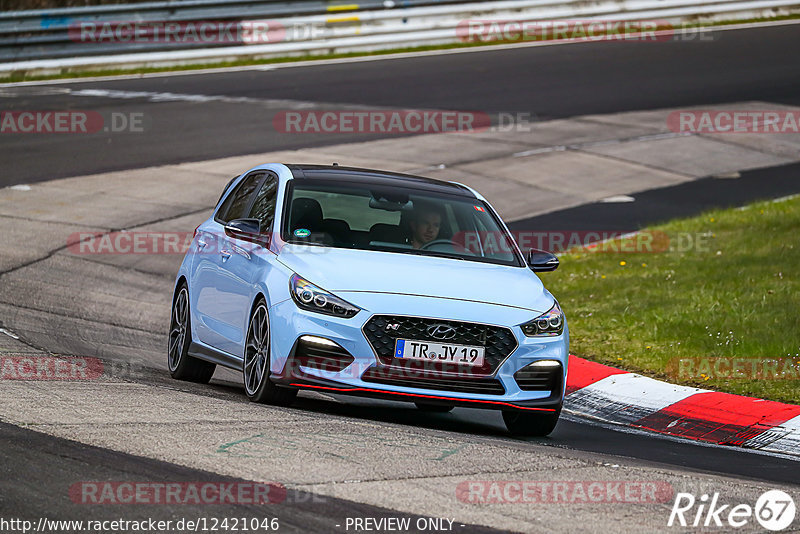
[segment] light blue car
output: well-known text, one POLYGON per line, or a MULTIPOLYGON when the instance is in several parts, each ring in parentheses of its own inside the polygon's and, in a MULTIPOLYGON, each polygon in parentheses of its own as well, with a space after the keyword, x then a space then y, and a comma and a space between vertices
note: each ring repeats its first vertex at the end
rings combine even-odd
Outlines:
POLYGON ((465 185, 408 175, 336 166, 265 164, 234 178, 226 187, 211 217, 198 227, 176 278, 169 336, 168 365, 173 378, 208 383, 217 365, 241 371, 247 396, 253 401, 288 406, 300 389, 410 401, 423 410, 447 412, 456 406, 502 410, 504 421, 512 434, 542 436, 553 431, 562 408, 568 359, 568 329, 562 310, 534 272, 555 270, 559 261, 551 253, 535 250, 522 254, 502 220, 483 197, 465 185))

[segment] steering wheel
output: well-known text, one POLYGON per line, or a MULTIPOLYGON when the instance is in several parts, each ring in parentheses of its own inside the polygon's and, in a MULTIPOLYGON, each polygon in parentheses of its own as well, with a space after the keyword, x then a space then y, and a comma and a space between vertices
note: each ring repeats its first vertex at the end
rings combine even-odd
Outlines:
POLYGON ((441 238, 443 239, 437 239, 427 243, 420 247, 420 250, 427 250, 434 247, 438 245, 446 245, 450 247, 453 252, 464 255, 469 256, 475 256, 475 253, 465 248, 460 244, 452 241, 449 239, 441 238))
POLYGON ((446 239, 442 238, 443 239, 436 239, 425 244, 420 247, 420 250, 427 250, 437 245, 447 245, 452 247, 453 243, 450 239, 446 239))

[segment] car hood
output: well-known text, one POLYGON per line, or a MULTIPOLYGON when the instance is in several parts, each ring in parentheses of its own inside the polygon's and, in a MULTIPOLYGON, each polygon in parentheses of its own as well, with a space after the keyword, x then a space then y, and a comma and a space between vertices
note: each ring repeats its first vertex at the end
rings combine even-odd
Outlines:
POLYGON ((463 300, 509 306, 544 313, 552 307, 554 300, 534 273, 526 268, 505 266, 471 261, 398 253, 329 248, 319 249, 286 244, 277 258, 281 263, 310 282, 326 290, 343 293, 361 292, 398 294, 463 300))

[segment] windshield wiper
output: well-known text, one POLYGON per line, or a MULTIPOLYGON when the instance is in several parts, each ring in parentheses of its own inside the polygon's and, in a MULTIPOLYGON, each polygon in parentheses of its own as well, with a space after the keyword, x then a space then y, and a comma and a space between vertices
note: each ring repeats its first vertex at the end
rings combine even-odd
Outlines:
POLYGON ((429 251, 425 251, 414 249, 404 249, 403 252, 407 252, 413 254, 423 256, 431 256, 450 259, 456 259, 464 261, 468 259, 460 255, 441 252, 429 251))

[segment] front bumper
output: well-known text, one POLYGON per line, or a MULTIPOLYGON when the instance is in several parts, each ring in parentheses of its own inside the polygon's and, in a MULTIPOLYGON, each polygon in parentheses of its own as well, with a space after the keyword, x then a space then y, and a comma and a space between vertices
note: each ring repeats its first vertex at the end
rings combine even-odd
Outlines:
POLYGON ((487 304, 393 295, 385 307, 373 301, 369 311, 364 310, 349 320, 301 310, 290 299, 277 304, 270 309, 272 328, 272 351, 271 380, 285 386, 387 399, 506 410, 513 409, 552 412, 559 410, 563 399, 568 357, 568 331, 566 327, 562 336, 545 338, 527 338, 518 325, 532 319, 536 313, 487 304), (430 374, 426 372, 412 373, 402 381, 376 381, 375 376, 396 376, 397 370, 378 357, 363 332, 363 327, 372 316, 381 314, 403 315, 464 322, 487 323, 509 328, 516 339, 518 345, 491 373, 478 376, 430 374), (342 369, 305 364, 298 357, 298 340, 304 336, 313 336, 334 342, 354 360, 342 369), (560 378, 548 390, 528 391, 521 389, 514 376, 522 368, 540 360, 553 360, 560 363, 560 378), (496 382, 501 388, 463 387, 448 388, 447 384, 472 384, 476 382, 496 382))

